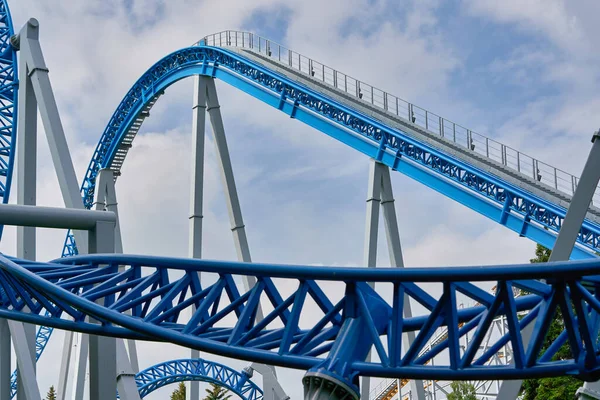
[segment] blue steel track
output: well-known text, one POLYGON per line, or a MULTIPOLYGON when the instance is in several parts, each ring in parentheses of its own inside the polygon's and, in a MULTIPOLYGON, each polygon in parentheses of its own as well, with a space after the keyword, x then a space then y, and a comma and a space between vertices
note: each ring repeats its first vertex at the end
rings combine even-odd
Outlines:
POLYGON ((249 379, 250 377, 245 371, 241 373, 221 364, 200 359, 179 359, 158 364, 139 372, 135 378, 138 388, 139 393, 142 398, 162 387, 173 383, 185 381, 199 381, 218 384, 234 393, 244 400, 261 400, 263 397, 263 392, 256 384, 249 379))
MULTIPOLYGON (((141 77, 128 92, 111 118, 97 146, 85 176, 81 189, 84 205, 91 208, 95 186, 95 177, 100 169, 111 165, 128 131, 149 103, 156 100, 170 85, 184 78, 198 74, 217 78, 235 87, 359 151, 463 204, 514 231, 552 249, 556 234, 560 229, 566 210, 498 178, 491 173, 475 168, 452 156, 441 152, 409 136, 403 131, 385 126, 373 118, 362 114, 257 63, 226 49, 199 45, 174 52, 160 60, 141 77)), ((593 252, 600 250, 600 226, 586 220, 582 226, 571 259, 582 259, 594 257, 593 252)), ((62 255, 77 255, 73 238, 68 235, 62 255)))
MULTIPOLYGON (((111 119, 96 149, 81 188, 84 203, 87 208, 91 207, 95 186, 95 177, 100 168, 110 166, 127 132, 143 109, 173 83, 188 76, 199 74, 220 79, 297 119, 335 138, 357 150, 405 174, 536 242, 551 247, 561 226, 566 210, 504 181, 485 171, 480 170, 414 139, 401 130, 389 128, 372 118, 357 112, 287 78, 249 59, 225 49, 200 45, 177 51, 165 57, 146 72, 130 90, 111 119)), ((1 97, 0 118, 4 118, 0 130, 0 193, 5 203, 8 199, 14 154, 17 91, 14 83, 16 57, 6 41, 2 41, 2 73, 8 74, 0 89, 1 97)), ((544 308, 561 307, 560 296, 583 296, 585 305, 578 320, 574 315, 571 323, 582 323, 586 316, 595 315, 583 330, 589 329, 587 339, 597 336, 598 325, 593 294, 586 292, 580 283, 558 289, 552 284, 536 294, 542 298, 530 314, 534 315, 544 308), (543 301, 554 302, 553 306, 544 305, 543 301)), ((525 372, 538 376, 553 374, 573 373, 585 377, 596 373, 596 367, 589 355, 576 360, 577 369, 565 362, 561 369, 556 365, 535 365, 536 354, 527 354, 527 362, 522 361, 520 374, 525 372)), ((591 258, 600 245, 600 226, 587 220, 582 226, 572 258, 577 259, 591 258)), ((382 376, 393 376, 374 367, 357 361, 352 364, 359 373, 382 376)), ((506 294, 505 299, 497 300, 499 309, 512 311, 510 304, 526 304, 523 299, 513 303, 506 294)), ((564 343, 568 340, 586 338, 583 331, 578 338, 575 329, 567 329, 561 337, 564 343)), ((63 253, 70 256, 77 253, 73 238, 69 235, 63 253)), ((454 375, 441 371, 436 376, 419 373, 412 371, 414 377, 450 378, 454 375)), ((455 371, 459 358, 449 344, 451 362, 450 369, 455 371)), ((50 334, 49 330, 42 333, 38 346, 38 357, 50 334)), ((496 371, 493 378, 523 377, 506 371, 496 371)), ((0 12, 2 21, 10 21, 6 4, 2 0, 0 12)), ((292 366, 301 368, 316 367, 306 363, 290 358, 292 366)), ((447 300, 455 295, 458 286, 444 291, 447 300)), ((460 375, 480 378, 486 374, 479 371, 474 375, 460 375)), ((0 32, 12 34, 12 24, 7 24, 8 28, 0 32)), ((444 325, 449 322, 440 316, 435 317, 444 325)), ((519 286, 518 282, 504 283, 507 293, 509 284, 519 286)), ((518 338, 510 338, 514 345, 518 345, 518 338)), ((378 348, 379 356, 385 356, 384 351, 378 348)), ((257 353, 259 361, 264 356, 257 353)), ((585 348, 592 345, 586 341, 585 348)), ((436 311, 443 314, 451 311, 436 311)))
MULTIPOLYGON (((18 84, 17 77, 17 58, 16 53, 10 44, 10 39, 14 33, 11 16, 6 0, 0 0, 0 199, 2 203, 7 203, 9 199, 16 148, 16 135, 17 113, 18 84)), ((2 235, 3 227, 0 224, 0 239, 2 235)))
POLYGON ((358 375, 398 378, 456 380, 499 380, 572 375, 588 380, 600 379, 600 345, 597 340, 600 327, 600 260, 487 267, 381 269, 294 266, 121 255, 92 255, 64 258, 48 263, 31 262, 0 257, 0 317, 92 334, 172 343, 228 357, 318 372, 332 376, 353 388, 358 375), (488 351, 481 353, 480 347, 495 317, 506 314, 508 331, 504 336, 493 338, 488 351), (566 330, 552 341, 545 352, 540 351, 556 310, 562 311, 566 330), (514 365, 484 365, 508 343, 513 349, 514 365), (404 295, 427 310, 424 315, 407 318, 403 316, 404 295), (427 342, 440 326, 448 329, 448 337, 429 350, 427 342), (440 297, 431 296, 420 286, 425 283, 439 283, 443 289, 440 297), (553 356, 565 343, 569 345, 573 358, 553 361, 553 356), (415 341, 409 348, 403 350, 401 336, 407 331, 418 331, 415 341), (250 291, 239 287, 240 276, 254 276, 258 283, 250 291), (262 322, 254 320, 261 298, 270 305, 262 322), (533 333, 528 346, 524 342, 521 331, 533 322, 533 333), (458 295, 480 306, 459 309, 458 295), (484 282, 497 285, 496 293, 490 294, 477 286, 484 282), (469 346, 461 350, 460 337, 472 334, 469 346), (376 361, 364 361, 371 346, 375 347, 376 361), (445 355, 447 362, 428 363, 437 355, 445 355), (301 320, 299 316, 309 312, 312 320, 301 320), (516 297, 513 288, 530 294, 516 297), (378 292, 372 289, 367 282, 377 282, 378 292), (204 285, 199 282, 198 272, 205 274, 203 279, 204 285), (332 290, 332 283, 341 286, 332 290))

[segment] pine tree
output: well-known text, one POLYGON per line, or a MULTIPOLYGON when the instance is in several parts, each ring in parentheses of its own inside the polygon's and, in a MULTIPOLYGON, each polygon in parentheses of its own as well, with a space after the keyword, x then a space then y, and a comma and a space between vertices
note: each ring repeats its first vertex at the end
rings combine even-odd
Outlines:
POLYGON ((184 382, 180 382, 177 388, 178 389, 175 389, 171 395, 170 400, 186 400, 186 387, 184 382))
POLYGON ((47 392, 46 400, 56 400, 56 392, 53 385, 49 389, 48 394, 47 392))
POLYGON ((450 384, 452 392, 447 395, 447 400, 477 400, 476 393, 476 389, 471 383, 462 381, 455 381, 450 384))
POLYGON ((228 400, 232 397, 227 393, 230 392, 219 385, 212 383, 211 384, 209 389, 206 389, 207 395, 204 399, 205 400, 228 400))

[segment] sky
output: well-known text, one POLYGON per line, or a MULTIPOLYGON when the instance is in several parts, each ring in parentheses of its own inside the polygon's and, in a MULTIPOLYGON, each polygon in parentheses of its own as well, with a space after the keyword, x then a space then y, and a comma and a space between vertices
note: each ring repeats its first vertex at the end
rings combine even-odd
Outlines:
MULTIPOLYGON (((579 176, 589 150, 591 134, 598 129, 597 111, 600 107, 600 51, 594 28, 600 5, 597 1, 535 0, 442 0, 406 1, 361 0, 301 1, 265 0, 245 1, 133 0, 75 1, 9 0, 15 27, 21 27, 30 16, 40 20, 40 38, 78 178, 82 177, 101 133, 125 93, 143 72, 166 54, 193 43, 205 35, 227 29, 249 30, 281 43, 298 52, 564 170, 579 176)), ((362 264, 369 159, 223 83, 217 82, 227 137, 253 260, 264 262, 357 266, 362 264)), ((169 88, 147 118, 128 156, 117 184, 124 250, 129 253, 186 256, 189 197, 192 82, 189 78, 169 88)), ((532 258, 535 244, 396 172, 392 177, 405 263, 408 267, 522 263, 532 258)), ((206 258, 235 260, 235 253, 211 136, 207 138, 203 251, 206 258)), ((45 140, 39 140, 38 204, 63 206, 45 140)), ((56 383, 61 333, 56 333, 38 365, 41 391, 56 383)), ((175 346, 141 343, 141 366, 188 355, 186 350, 175 346)), ((41 230, 38 235, 38 260, 58 258, 65 232, 41 230)), ((289 393, 301 393, 301 372, 280 370, 281 379, 289 393)), ((0 251, 14 253, 14 230, 6 228, 0 251)), ((382 230, 378 265, 389 264, 382 230)), ((167 397, 172 387, 147 397, 151 400, 167 397)), ((227 360, 230 366, 241 369, 246 363, 227 360)))

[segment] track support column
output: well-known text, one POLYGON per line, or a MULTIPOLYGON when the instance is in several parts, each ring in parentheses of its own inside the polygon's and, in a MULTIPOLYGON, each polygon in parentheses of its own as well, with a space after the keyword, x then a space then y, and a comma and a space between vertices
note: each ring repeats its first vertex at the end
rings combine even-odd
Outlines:
MULTIPOLYGON (((21 59, 19 63, 20 89, 18 97, 18 105, 19 113, 18 117, 17 150, 17 204, 35 206, 37 201, 36 185, 37 175, 37 102, 32 82, 29 76, 35 72, 32 67, 28 65, 27 60, 21 59)), ((17 359, 17 400, 23 399, 32 400, 41 398, 36 378, 36 361, 35 356, 36 346, 35 335, 36 329, 35 325, 9 321, 8 325, 13 339, 14 348, 17 359), (15 335, 19 335, 18 339, 15 335)), ((17 256, 26 259, 36 261, 36 228, 18 226, 17 231, 17 256)), ((27 41, 38 41, 38 31, 36 25, 28 22, 22 29, 19 35, 27 41)))
MULTIPOLYGON (((93 335, 89 335, 89 358, 90 380, 90 400, 102 400, 114 398, 117 390, 116 378, 117 376, 117 353, 116 338, 93 335)), ((88 246, 90 253, 113 253, 114 249, 115 235, 114 237, 115 224, 100 221, 96 223, 96 229, 90 232, 88 246)))
MULTIPOLYGON (((203 211, 203 189, 204 167, 205 137, 206 99, 206 78, 196 75, 194 78, 193 112, 192 131, 192 156, 190 206, 189 228, 188 241, 189 239, 188 254, 191 258, 202 259, 202 233, 203 211)), ((200 389, 198 381, 190 381, 188 399, 191 400, 200 400, 200 389)), ((200 357, 200 352, 195 349, 191 349, 191 359, 197 359, 200 357)), ((198 277, 201 283, 201 273, 198 273, 198 277)), ((192 311, 196 311, 194 306, 192 311)))
MULTIPOLYGON (((221 175, 224 186, 224 190, 231 224, 231 228, 233 235, 239 261, 246 262, 252 262, 247 238, 237 191, 222 118, 214 79, 206 77, 200 77, 200 79, 206 87, 206 102, 207 106, 206 110, 209 114, 216 147, 217 154, 220 162, 221 175)), ((256 278, 244 276, 242 280, 246 289, 252 288, 256 282, 256 278)), ((259 321, 263 319, 262 309, 259 306, 255 321, 259 321)), ((275 393, 275 388, 265 386, 262 390, 266 393, 275 393)), ((276 376, 276 369, 272 366, 266 366, 272 370, 273 376, 276 376)))
MULTIPOLYGON (((573 250, 578 235, 588 210, 600 178, 600 133, 600 129, 592 137, 592 147, 573 196, 550 256, 549 261, 565 261, 569 259, 573 250)), ((497 396, 497 400, 514 400, 518 395, 522 383, 521 379, 512 381, 503 381, 497 396)), ((600 399, 600 382, 586 382, 583 387, 578 390, 577 394, 580 399, 600 399)), ((521 332, 524 346, 527 347, 535 325, 533 321, 521 332)))
POLYGON ((8 322, 6 319, 0 319, 0 400, 10 400, 11 368, 11 345, 10 332, 8 322))
MULTIPOLYGON (((383 209, 383 215, 388 247, 390 262, 392 266, 402 268, 404 267, 401 245, 395 208, 393 192, 389 168, 375 160, 371 160, 369 176, 369 182, 367 198, 367 205, 364 254, 364 260, 367 267, 376 267, 380 205, 383 209)), ((425 392, 422 380, 411 380, 409 384, 413 398, 420 400, 425 400, 425 392)), ((370 395, 370 377, 361 377, 361 398, 368 400, 370 395)), ((403 345, 406 350, 411 345, 415 338, 414 332, 409 332, 402 336, 403 345)), ((408 297, 405 296, 404 307, 404 318, 412 318, 412 313, 408 297)), ((366 359, 371 359, 369 354, 366 359)), ((371 283, 372 288, 375 284, 371 283)))

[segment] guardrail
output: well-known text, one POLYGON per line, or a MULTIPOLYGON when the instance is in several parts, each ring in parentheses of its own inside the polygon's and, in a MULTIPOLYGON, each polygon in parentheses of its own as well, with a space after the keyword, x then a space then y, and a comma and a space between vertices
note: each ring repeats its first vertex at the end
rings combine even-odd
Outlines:
MULTIPOLYGON (((300 54, 280 44, 249 32, 227 30, 207 36, 193 44, 223 47, 238 47, 254 51, 286 65, 347 93, 358 99, 396 115, 430 132, 453 142, 473 152, 497 162, 523 175, 545 184, 562 193, 572 196, 577 186, 579 178, 571 174, 532 157, 486 136, 482 135, 400 98, 300 54)), ((597 187, 591 205, 600 205, 600 187, 597 187)))

